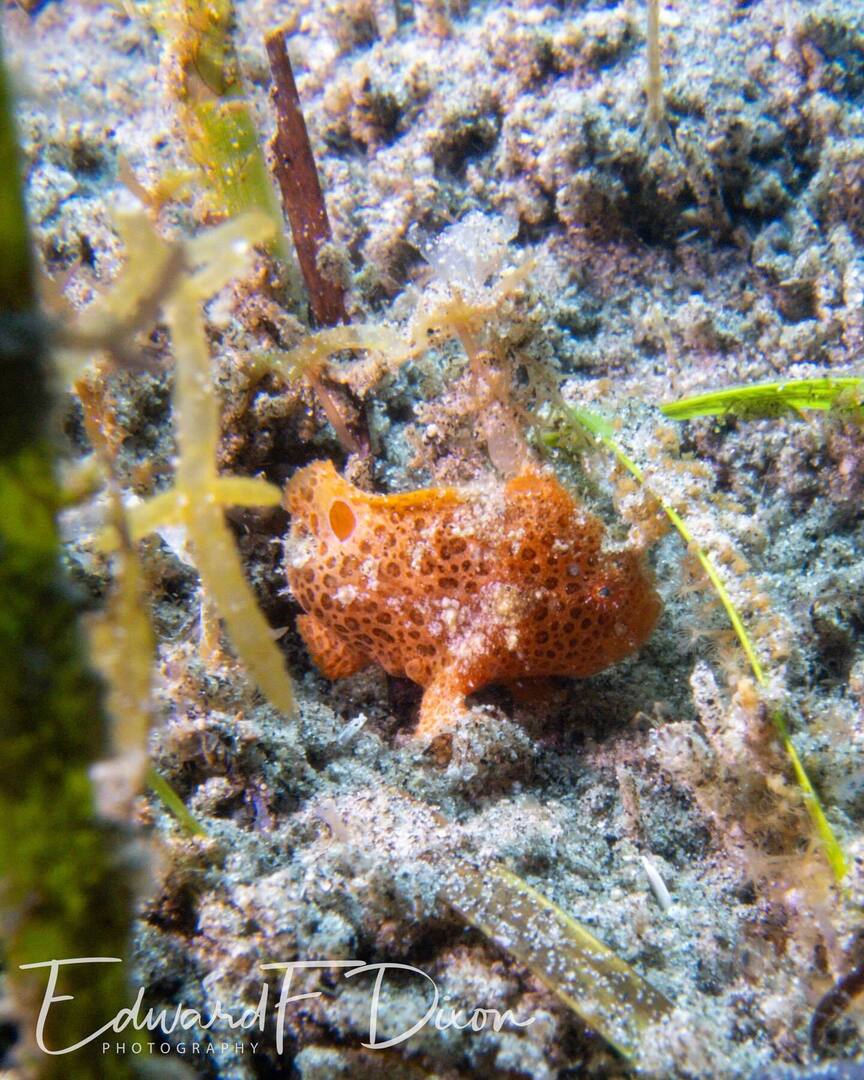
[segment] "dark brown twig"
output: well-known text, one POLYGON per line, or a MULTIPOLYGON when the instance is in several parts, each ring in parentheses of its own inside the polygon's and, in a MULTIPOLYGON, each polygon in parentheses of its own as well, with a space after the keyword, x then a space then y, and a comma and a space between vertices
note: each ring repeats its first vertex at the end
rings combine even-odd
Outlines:
MULTIPOLYGON (((275 161, 275 173, 291 228, 300 267, 308 292, 313 318, 318 327, 332 326, 348 321, 342 285, 322 275, 318 265, 318 256, 322 244, 331 241, 331 231, 325 203, 285 43, 285 29, 278 29, 267 35, 265 42, 273 79, 272 98, 276 114, 276 132, 271 143, 275 161)), ((347 386, 337 386, 320 373, 311 380, 312 386, 345 451, 366 456, 370 452, 371 440, 364 405, 347 386)))
POLYGON ((846 1010, 854 999, 864 991, 864 928, 856 932, 850 949, 852 968, 825 993, 815 1008, 810 1025, 810 1043, 812 1049, 820 1049, 829 1028, 846 1010))
POLYGON ((347 385, 338 383, 323 372, 310 376, 310 382, 320 404, 336 434, 343 449, 349 453, 355 453, 365 458, 371 453, 371 438, 364 403, 347 385))
POLYGON ((302 274, 308 290, 311 309, 315 322, 320 326, 332 326, 347 321, 343 289, 340 284, 323 276, 318 266, 318 254, 322 245, 332 240, 329 220, 285 42, 285 30, 280 28, 267 35, 265 42, 273 79, 272 98, 276 114, 276 132, 271 144, 274 153, 276 178, 280 188, 284 207, 289 220, 302 274))

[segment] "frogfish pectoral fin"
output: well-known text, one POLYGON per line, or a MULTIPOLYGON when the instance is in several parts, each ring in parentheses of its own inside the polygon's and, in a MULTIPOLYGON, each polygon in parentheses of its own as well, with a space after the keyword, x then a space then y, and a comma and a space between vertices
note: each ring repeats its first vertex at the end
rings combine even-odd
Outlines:
POLYGON ((457 725, 460 715, 465 712, 465 697, 473 688, 458 671, 452 668, 445 668, 438 672, 425 687, 420 709, 419 720, 414 736, 419 739, 428 740, 452 731, 457 725))
POLYGON ((371 663, 368 657, 354 650, 324 624, 313 615, 304 614, 297 617, 297 627, 317 668, 327 679, 335 679, 345 677, 360 671, 371 663))

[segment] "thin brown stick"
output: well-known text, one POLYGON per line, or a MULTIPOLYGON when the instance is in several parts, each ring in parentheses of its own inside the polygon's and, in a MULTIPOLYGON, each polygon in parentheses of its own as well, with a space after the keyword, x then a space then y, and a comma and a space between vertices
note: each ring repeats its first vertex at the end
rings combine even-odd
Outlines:
POLYGON ((309 375, 310 383, 320 404, 333 428, 342 447, 346 452, 359 454, 362 458, 368 456, 371 451, 371 438, 363 402, 358 398, 348 386, 336 383, 322 373, 309 375))
POLYGON ((864 990, 864 929, 856 932, 850 948, 852 967, 838 982, 825 993, 815 1008, 810 1025, 810 1042, 811 1048, 818 1050, 821 1046, 829 1028, 864 990))
POLYGON ((659 0, 647 0, 647 49, 648 71, 645 85, 647 101, 647 126, 649 134, 658 140, 664 136, 666 124, 661 55, 659 0))
MULTIPOLYGON (((320 326, 332 326, 347 322, 342 285, 321 275, 317 260, 321 245, 331 240, 331 231, 325 203, 285 43, 286 32, 280 28, 267 35, 265 42, 273 79, 272 98, 276 114, 276 132, 272 141, 275 173, 291 228, 299 263, 307 288, 314 321, 320 326)), ((364 405, 347 386, 336 387, 319 373, 309 380, 345 451, 366 456, 370 452, 371 440, 364 405)))
POLYGON ((309 294, 310 305, 315 322, 320 326, 332 326, 347 321, 342 285, 324 277, 319 270, 317 259, 321 245, 331 240, 330 224, 285 42, 285 30, 280 28, 267 35, 265 42, 273 79, 272 98, 276 114, 276 131, 271 145, 274 153, 276 178, 280 188, 284 207, 289 220, 300 266, 309 294))

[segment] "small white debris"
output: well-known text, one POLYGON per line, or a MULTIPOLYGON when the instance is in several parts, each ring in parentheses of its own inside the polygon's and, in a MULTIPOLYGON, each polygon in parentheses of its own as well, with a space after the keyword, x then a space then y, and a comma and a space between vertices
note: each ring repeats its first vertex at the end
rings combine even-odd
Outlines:
POLYGON ((194 566, 194 561, 189 549, 187 531, 183 525, 161 526, 154 530, 178 560, 188 566, 194 566))
POLYGON ((640 856, 640 860, 653 892, 661 910, 665 913, 669 911, 673 903, 672 898, 659 872, 654 864, 646 856, 640 856))
POLYGON ((129 823, 135 797, 141 789, 149 761, 148 757, 144 750, 137 749, 125 752, 119 756, 94 763, 90 766, 89 773, 93 785, 97 814, 108 821, 129 823))
POLYGON ((358 591, 356 587, 352 585, 344 585, 335 590, 333 595, 335 601, 338 605, 343 607, 352 603, 356 598, 358 591))
POLYGON ((343 727, 336 739, 337 743, 349 743, 353 738, 364 726, 368 718, 364 712, 361 712, 343 727))
POLYGON ((508 254, 508 245, 515 237, 518 230, 518 219, 515 214, 499 217, 486 215, 479 211, 473 211, 459 222, 449 227, 433 239, 425 242, 417 241, 423 256, 432 267, 436 277, 442 283, 471 291, 481 291, 488 279, 501 270, 508 254))

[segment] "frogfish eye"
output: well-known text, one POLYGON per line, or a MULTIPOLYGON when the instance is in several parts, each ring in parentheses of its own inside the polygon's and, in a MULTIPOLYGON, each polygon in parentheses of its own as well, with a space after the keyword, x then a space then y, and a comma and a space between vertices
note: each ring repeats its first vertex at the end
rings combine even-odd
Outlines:
POLYGON ((341 500, 334 500, 329 511, 329 522, 334 535, 341 541, 347 540, 352 534, 356 525, 356 517, 349 504, 341 500))

